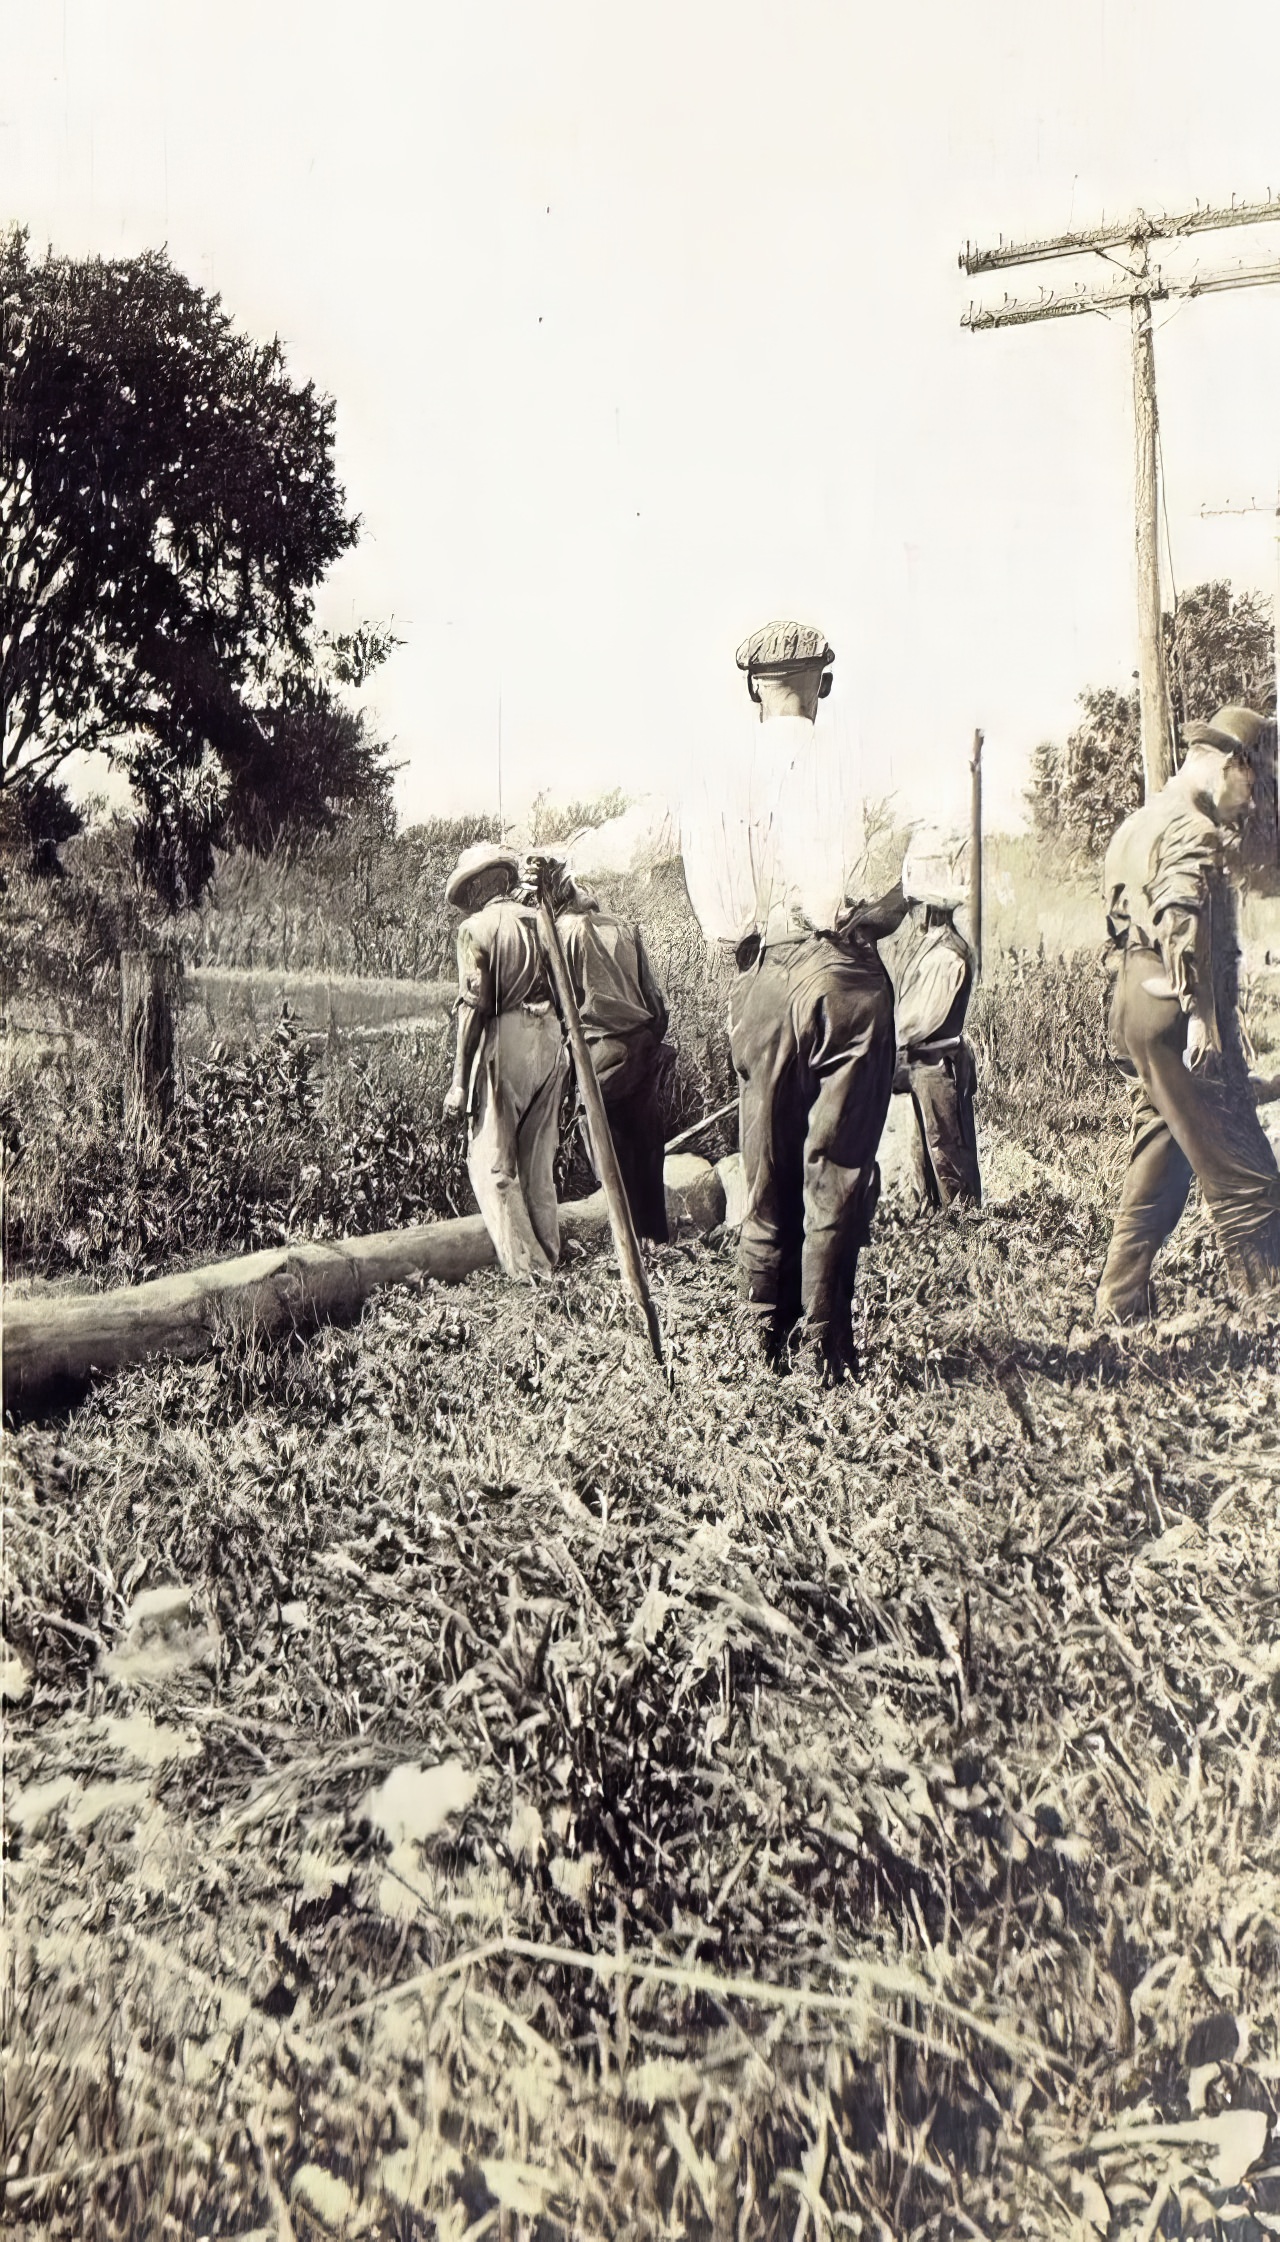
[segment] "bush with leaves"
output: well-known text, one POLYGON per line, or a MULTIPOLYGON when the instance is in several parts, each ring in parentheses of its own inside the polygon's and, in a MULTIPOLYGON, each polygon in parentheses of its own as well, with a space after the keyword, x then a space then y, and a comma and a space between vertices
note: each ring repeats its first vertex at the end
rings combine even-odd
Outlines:
MULTIPOLYGON (((1064 745, 1043 742, 1034 750, 1032 781, 1027 797, 1038 837, 1075 862, 1096 862, 1119 823, 1143 801, 1139 693, 1105 687, 1086 689, 1079 697, 1082 717, 1064 745)), ((1175 725, 1207 719, 1220 707, 1235 701, 1272 717, 1276 706, 1272 603, 1260 593, 1236 592, 1224 581, 1203 582, 1180 598, 1175 612, 1163 616, 1164 653, 1175 725)), ((1260 791, 1260 813, 1274 824, 1275 778, 1260 791)))

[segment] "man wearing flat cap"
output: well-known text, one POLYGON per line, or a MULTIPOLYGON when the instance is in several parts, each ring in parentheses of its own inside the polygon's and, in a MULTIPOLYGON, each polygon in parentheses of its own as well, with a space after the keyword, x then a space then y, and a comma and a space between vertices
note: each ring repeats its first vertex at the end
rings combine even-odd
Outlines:
POLYGON ((740 1090, 740 1140, 748 1196, 739 1245, 739 1275, 750 1347, 834 1380, 853 1365, 852 1306, 858 1255, 868 1236, 879 1185, 876 1155, 891 1095, 895 1055, 893 989, 874 944, 898 924, 907 909, 899 887, 875 906, 860 899, 857 879, 866 854, 859 806, 825 731, 814 727, 820 701, 830 691, 833 653, 821 632, 794 622, 777 622, 754 633, 738 650, 737 661, 760 719, 753 749, 737 774, 722 774, 682 811, 681 834, 686 882, 693 907, 708 938, 733 945, 739 970, 730 1003, 730 1042, 740 1090))
POLYGON ((1233 1290, 1247 1297, 1280 1282, 1280 1171, 1253 1104, 1237 1030, 1238 964, 1235 900, 1229 869, 1231 843, 1247 816, 1253 789, 1252 760, 1264 720, 1252 711, 1234 705, 1184 729, 1184 761, 1161 791, 1122 824, 1107 851, 1104 876, 1110 946, 1117 970, 1111 1016, 1112 1053, 1133 1081, 1129 1164, 1097 1299, 1099 1315, 1119 1321, 1138 1321, 1152 1314, 1151 1270, 1157 1253, 1177 1225, 1194 1175, 1211 1215, 1233 1290))
POLYGON ((559 1257, 559 1223, 554 1178, 560 1105, 569 1061, 552 1001, 533 910, 513 897, 519 861, 513 852, 486 842, 465 849, 446 885, 446 899, 466 914, 457 933, 459 993, 455 1066, 445 1105, 446 1116, 470 1115, 467 1167, 475 1197, 504 1272, 514 1279, 547 1274, 559 1257))

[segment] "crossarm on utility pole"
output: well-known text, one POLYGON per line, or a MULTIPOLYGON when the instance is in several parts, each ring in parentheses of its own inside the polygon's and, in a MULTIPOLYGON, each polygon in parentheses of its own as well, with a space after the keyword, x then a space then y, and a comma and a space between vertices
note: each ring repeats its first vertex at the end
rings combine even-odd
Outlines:
POLYGON ((1266 202, 1202 208, 1172 216, 1152 216, 1139 212, 1126 219, 1025 244, 999 242, 992 250, 966 244, 959 257, 960 266, 968 275, 1051 259, 1103 251, 1137 241, 1176 238, 1199 232, 1244 227, 1280 219, 1280 200, 1269 196, 1266 202))
POLYGON ((1093 289, 1082 287, 1064 293, 1046 292, 1034 300, 1006 299, 1000 306, 971 307, 961 316, 961 327, 976 332, 1092 313, 1104 314, 1125 309, 1135 301, 1193 300, 1203 295, 1280 282, 1280 261, 1272 259, 1256 265, 1234 267, 1218 272, 1197 274, 1184 281, 1171 281, 1158 271, 1145 275, 1136 274, 1126 284, 1093 289))
POLYGON ((624 1283, 642 1316, 656 1362, 663 1363, 661 1330, 648 1283, 602 1096, 584 1030, 558 926, 540 880, 537 913, 539 929, 554 984, 587 1117, 617 1257, 624 1283))

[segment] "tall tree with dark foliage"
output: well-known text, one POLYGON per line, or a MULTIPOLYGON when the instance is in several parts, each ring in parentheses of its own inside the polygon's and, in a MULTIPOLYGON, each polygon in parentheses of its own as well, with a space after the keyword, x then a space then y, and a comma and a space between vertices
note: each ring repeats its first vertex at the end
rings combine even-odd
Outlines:
POLYGON ((118 261, 32 258, 24 232, 0 236, 0 787, 10 796, 49 788, 74 749, 102 747, 128 776, 138 801, 139 863, 149 886, 170 909, 201 891, 228 806, 240 801, 234 827, 253 825, 251 803, 270 804, 269 829, 290 819, 290 764, 299 764, 299 814, 316 794, 329 748, 343 732, 342 785, 386 790, 377 746, 335 701, 335 685, 359 681, 393 643, 388 633, 367 629, 327 644, 315 628, 314 595, 324 575, 359 534, 334 470, 334 403, 290 376, 279 339, 261 344, 237 332, 220 301, 183 277, 160 251, 118 261))

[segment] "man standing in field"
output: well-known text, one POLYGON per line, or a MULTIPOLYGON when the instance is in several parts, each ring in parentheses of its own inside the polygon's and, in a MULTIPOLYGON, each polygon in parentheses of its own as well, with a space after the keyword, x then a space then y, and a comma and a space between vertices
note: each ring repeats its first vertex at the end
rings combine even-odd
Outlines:
MULTIPOLYGON (((637 1235, 660 1243, 668 1240, 663 1166, 665 1149, 659 1089, 667 1049, 663 1043, 668 1017, 666 999, 657 984, 639 926, 628 928, 581 889, 563 863, 551 859, 549 895, 637 1235)), ((580 1097, 578 1122, 597 1180, 601 1169, 580 1097)), ((520 894, 531 897, 537 892, 526 883, 520 894)))
POLYGON ((908 908, 901 926, 881 947, 894 987, 898 1054, 894 1090, 911 1098, 915 1121, 914 1144, 916 1186, 920 1200, 934 1207, 981 1204, 981 1189, 974 1110, 976 1067, 963 1031, 974 979, 975 955, 955 923, 955 913, 966 900, 966 839, 926 832, 915 836, 903 862, 902 889, 908 908))
POLYGON ((476 1200, 505 1274, 515 1279, 548 1274, 559 1256, 559 1225, 554 1176, 560 1105, 568 1064, 559 1021, 554 1011, 533 910, 512 897, 519 870, 516 854, 486 842, 464 850, 446 885, 446 899, 465 913, 457 938, 459 991, 455 1066, 444 1108, 447 1117, 471 1116, 467 1168, 476 1200))
POLYGON ((1254 1108, 1237 1030, 1238 956, 1234 894, 1229 874, 1230 848, 1252 802, 1252 754, 1264 721, 1251 710, 1230 706, 1208 723, 1186 726, 1184 763, 1158 794, 1122 824, 1107 851, 1104 876, 1108 924, 1117 969, 1110 1025, 1113 1051, 1133 1080, 1129 1166, 1096 1301, 1100 1316, 1120 1321, 1140 1320, 1152 1314, 1151 1268, 1183 1211, 1193 1175, 1210 1211, 1233 1289, 1248 1297, 1280 1282, 1280 1171, 1254 1108))
POLYGON ((851 1311, 859 1252, 867 1240, 878 1192, 877 1150, 891 1094, 895 1055, 892 984, 874 945, 900 921, 906 907, 899 888, 877 906, 857 900, 857 875, 865 854, 861 813, 826 736, 814 729, 819 701, 829 692, 833 654, 821 632, 792 621, 767 624, 740 647, 736 658, 760 717, 752 750, 735 770, 709 773, 701 793, 682 806, 681 841, 689 899, 708 939, 733 944, 738 971, 730 1002, 730 1042, 740 1090, 740 1139, 747 1193, 739 1247, 739 1278, 751 1351, 811 1367, 825 1383, 840 1379, 854 1363, 851 1311))

